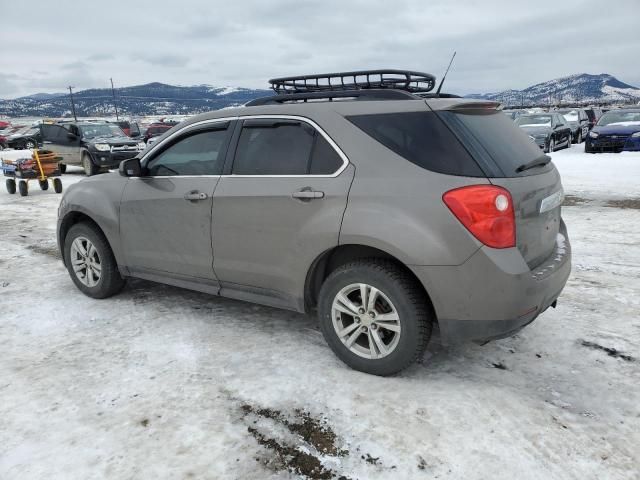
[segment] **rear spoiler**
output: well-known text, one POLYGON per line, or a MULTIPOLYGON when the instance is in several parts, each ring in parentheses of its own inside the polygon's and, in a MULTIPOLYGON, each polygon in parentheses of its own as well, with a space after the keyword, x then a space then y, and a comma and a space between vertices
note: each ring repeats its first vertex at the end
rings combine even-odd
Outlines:
POLYGON ((472 102, 456 103, 451 105, 447 110, 476 110, 481 109, 498 110, 502 110, 502 104, 498 102, 486 101, 474 101, 472 102))

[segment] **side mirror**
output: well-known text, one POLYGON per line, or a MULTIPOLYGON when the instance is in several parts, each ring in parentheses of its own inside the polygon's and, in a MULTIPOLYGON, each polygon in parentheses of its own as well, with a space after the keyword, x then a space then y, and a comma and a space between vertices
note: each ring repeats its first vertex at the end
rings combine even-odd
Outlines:
POLYGON ((73 141, 77 139, 78 138, 75 134, 71 133, 68 133, 67 136, 68 139, 73 141))
POLYGON ((138 177, 142 176, 142 169, 139 158, 132 158, 122 161, 119 166, 119 171, 120 175, 127 177, 138 177))

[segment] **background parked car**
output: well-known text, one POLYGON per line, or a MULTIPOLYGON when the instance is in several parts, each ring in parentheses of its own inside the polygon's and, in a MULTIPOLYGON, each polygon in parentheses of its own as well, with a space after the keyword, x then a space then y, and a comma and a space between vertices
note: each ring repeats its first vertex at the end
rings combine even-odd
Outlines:
POLYGON ((144 140, 146 144, 149 139, 163 134, 174 126, 174 124, 160 123, 152 123, 147 129, 144 135, 144 140))
POLYGON ((573 143, 581 143, 587 135, 589 131, 589 118, 586 112, 582 109, 561 109, 556 112, 562 114, 564 118, 570 126, 572 133, 572 139, 573 143))
POLYGON ((141 130, 139 124, 136 122, 131 122, 127 120, 112 122, 119 126, 126 135, 133 138, 141 137, 141 130))
POLYGON ((558 146, 564 145, 565 148, 569 148, 571 144, 571 129, 563 116, 554 112, 549 113, 540 113, 523 115, 517 118, 515 123, 528 134, 534 138, 538 146, 546 153, 555 151, 558 146))
POLYGON ((19 149, 31 149, 36 147, 41 144, 42 140, 40 129, 36 127, 37 128, 31 128, 23 132, 19 133, 9 136, 6 140, 6 144, 8 148, 19 149))
POLYGON ((624 150, 631 151, 640 151, 640 109, 616 109, 608 112, 601 116, 595 127, 589 133, 586 139, 585 146, 585 152, 589 153, 604 152, 620 152, 624 150))
POLYGON ((116 167, 123 160, 135 157, 146 145, 140 141, 130 138, 115 124, 106 122, 90 122, 86 121, 56 124, 46 124, 40 125, 44 144, 64 158, 61 167, 62 171, 68 165, 80 165, 84 168, 86 175, 90 176, 110 168, 116 167))
POLYGON ((595 125, 603 113, 601 109, 592 107, 590 108, 585 109, 585 111, 589 119, 589 129, 591 130, 595 125))

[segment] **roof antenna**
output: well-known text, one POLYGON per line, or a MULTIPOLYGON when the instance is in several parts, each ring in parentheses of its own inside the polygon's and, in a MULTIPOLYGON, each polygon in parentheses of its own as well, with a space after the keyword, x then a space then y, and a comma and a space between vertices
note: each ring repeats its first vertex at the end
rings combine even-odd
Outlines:
POLYGON ((449 70, 457 52, 455 50, 453 54, 453 55, 440 83, 436 92, 436 97, 439 97, 442 86, 445 80, 447 74, 449 70))

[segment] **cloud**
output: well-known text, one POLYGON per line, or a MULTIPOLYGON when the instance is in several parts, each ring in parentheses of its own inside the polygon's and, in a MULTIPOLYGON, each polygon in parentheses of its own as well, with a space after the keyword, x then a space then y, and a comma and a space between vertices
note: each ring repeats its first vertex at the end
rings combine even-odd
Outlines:
POLYGON ((182 67, 189 63, 189 57, 183 55, 171 54, 141 54, 143 55, 134 56, 131 58, 140 59, 151 64, 156 65, 171 67, 182 67))
POLYGON ((441 76, 454 49, 458 54, 444 88, 453 93, 470 93, 526 87, 539 82, 578 72, 610 73, 627 83, 640 85, 640 71, 635 60, 640 47, 637 25, 640 9, 638 0, 617 0, 616 8, 607 10, 595 35, 592 27, 594 10, 601 11, 601 0, 541 0, 526 3, 509 0, 428 0, 397 0, 391 3, 373 0, 286 0, 222 2, 191 0, 187 4, 170 0, 112 1, 101 9, 88 1, 81 7, 71 0, 60 0, 40 3, 38 16, 32 16, 30 3, 13 2, 12 8, 3 10, 3 72, 17 77, 0 77, 0 97, 33 93, 33 89, 56 88, 68 83, 79 88, 107 86, 109 77, 119 86, 158 82, 177 84, 204 84, 267 87, 267 79, 283 75, 369 68, 408 68, 441 76), (21 21, 30 18, 29 34, 25 34, 21 21))

